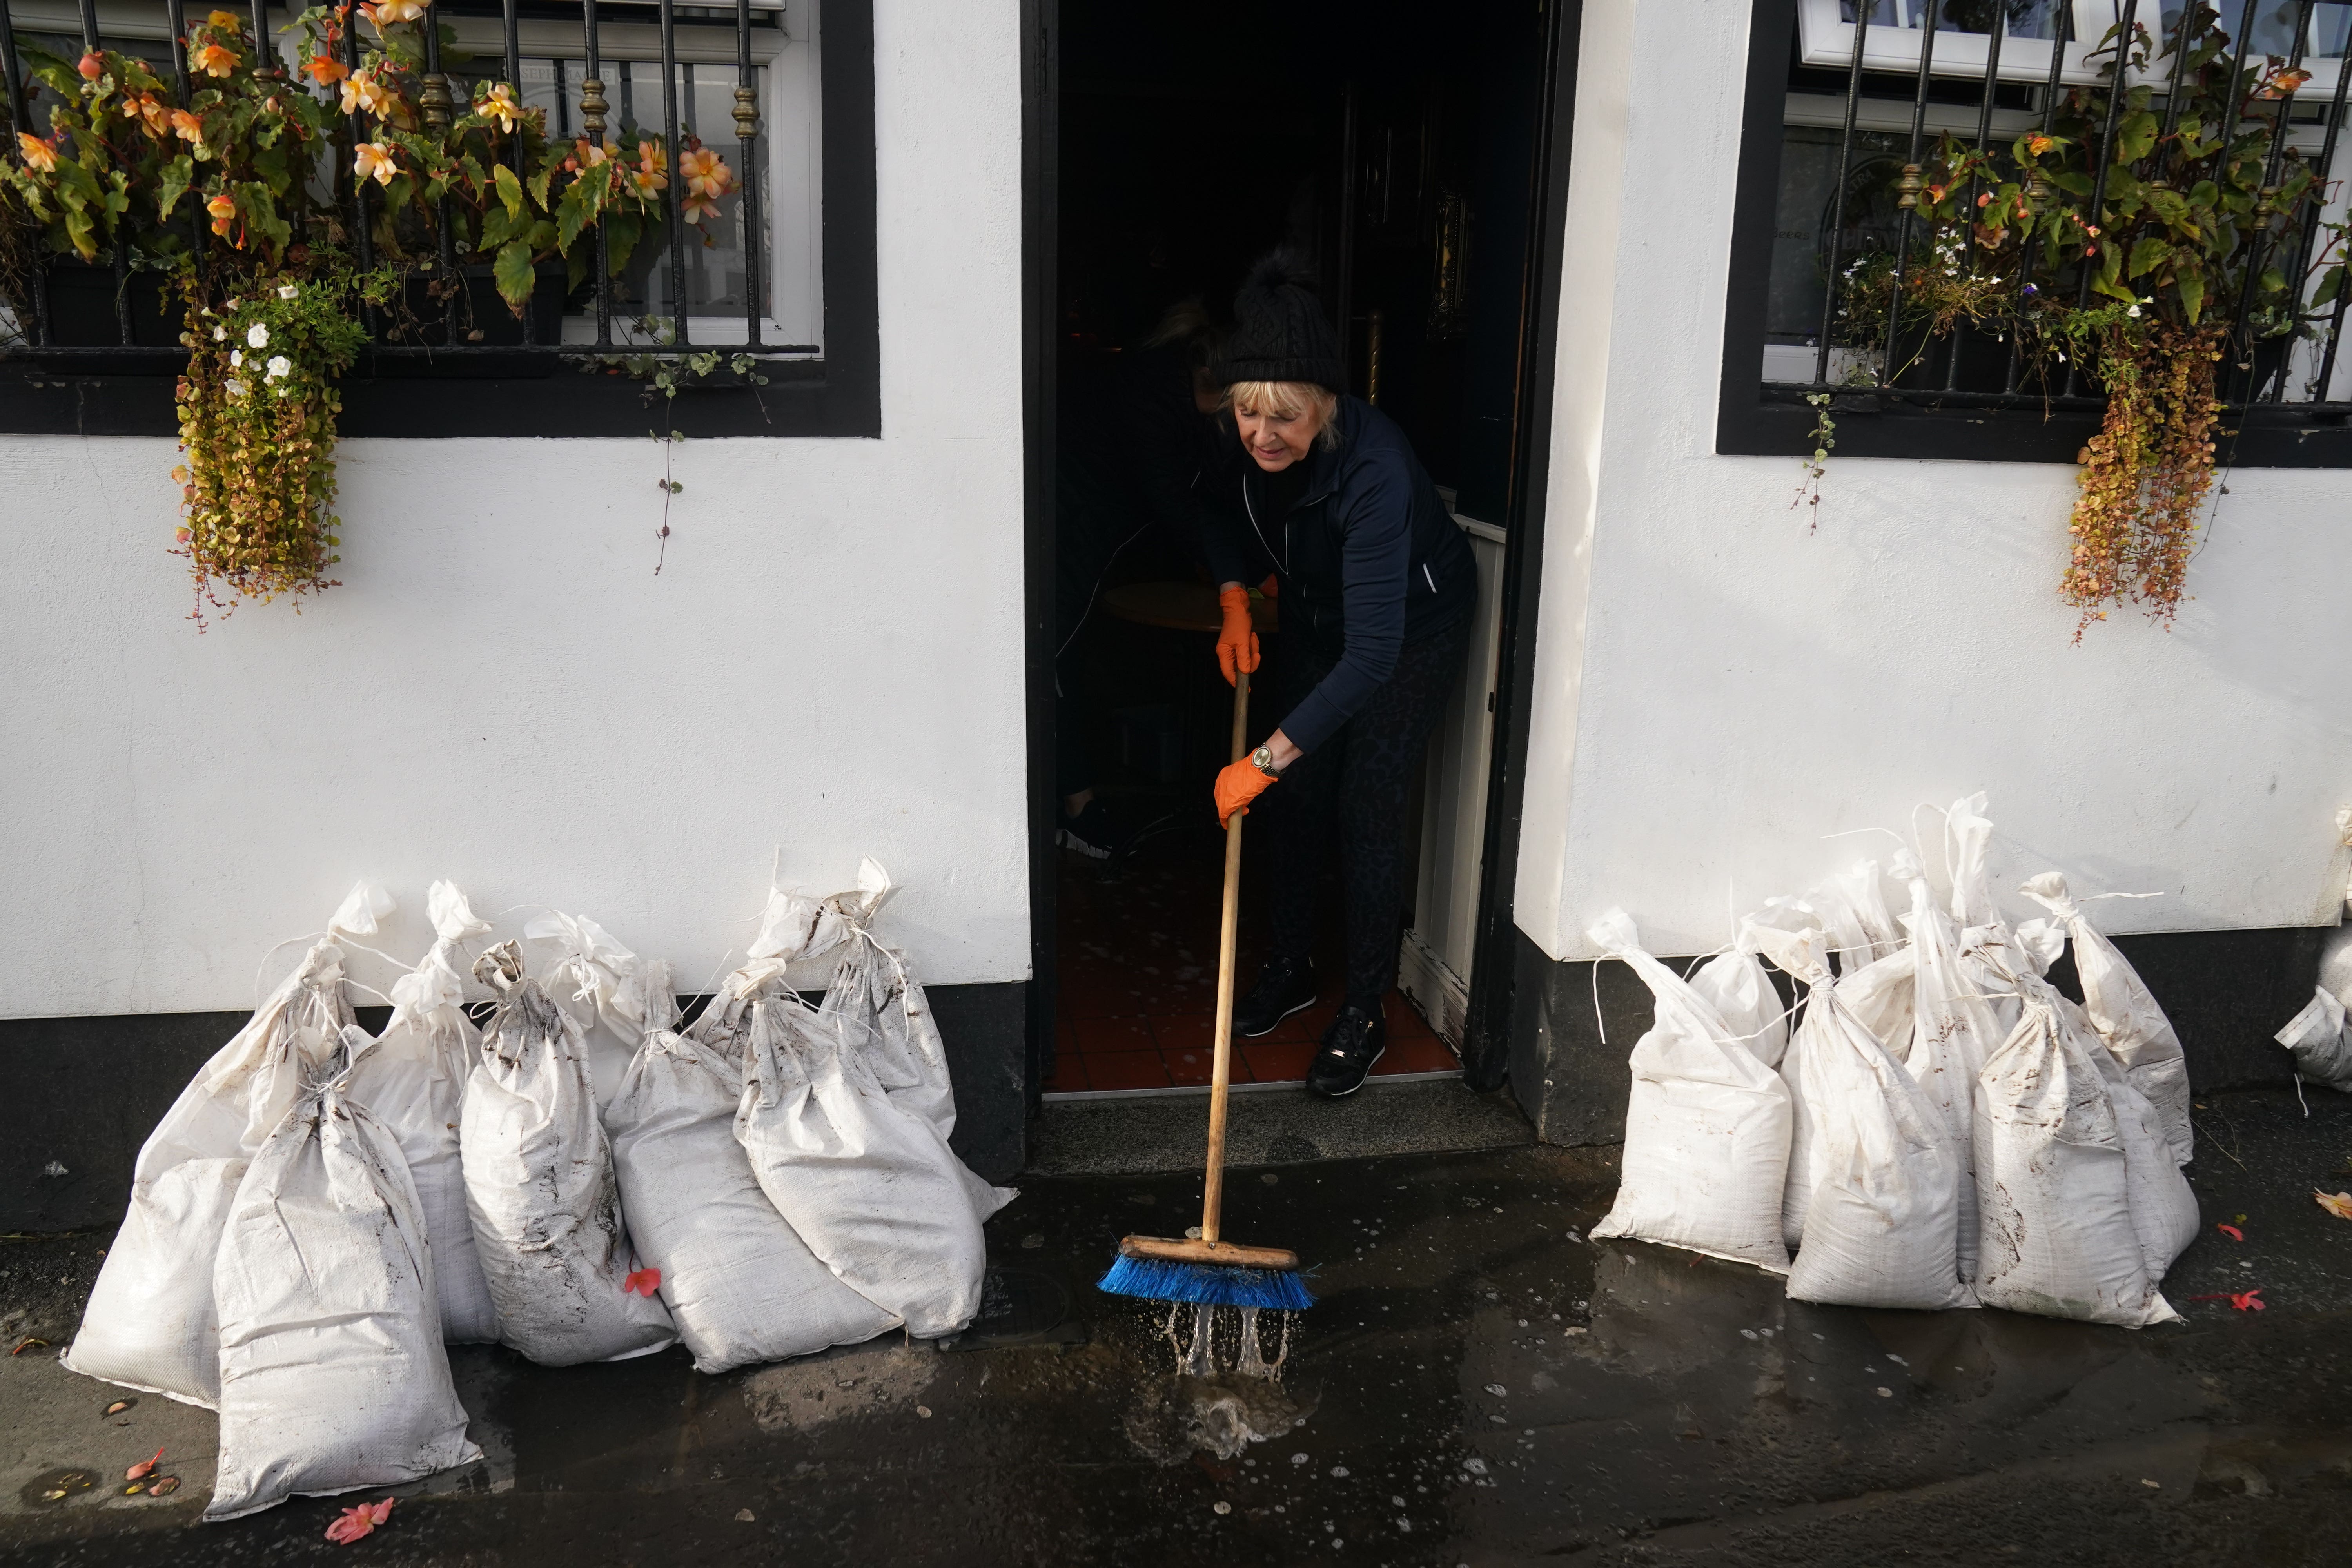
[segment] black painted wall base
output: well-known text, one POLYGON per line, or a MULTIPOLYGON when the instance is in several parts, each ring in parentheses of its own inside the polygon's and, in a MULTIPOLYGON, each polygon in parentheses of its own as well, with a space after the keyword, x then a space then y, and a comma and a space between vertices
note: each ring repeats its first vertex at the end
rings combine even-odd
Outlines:
MULTIPOLYGON (((2166 1011, 2183 1043, 2193 1086, 2201 1090, 2290 1084, 2292 1060, 2272 1037, 2308 1001, 2315 984, 2325 927, 2118 936, 2115 942, 2166 1011)), ((1510 1089, 1545 1142, 1571 1145, 1622 1142, 1631 1079, 1626 1057, 1653 1020, 1652 997, 1645 984, 1622 963, 1553 962, 1522 933, 1517 933, 1517 971, 1509 1068, 1510 1089)), ((2070 949, 2048 977, 2063 992, 2080 1000, 2070 949)), ((1688 960, 1666 959, 1679 973, 1688 960)))
MULTIPOLYGON (((0 1115, 0 1232, 54 1232, 115 1224, 123 1214, 138 1150, 194 1074, 246 1023, 248 1013, 214 1012, 0 1021, 0 1080, 9 1087, 0 1115)), ((1024 1032, 1027 982, 928 986, 947 1049, 959 1110, 953 1146, 972 1169, 993 1182, 1006 1181, 1025 1160, 1024 1032)), ((388 1009, 360 1008, 359 1018, 372 1031, 382 1030, 388 1009)))

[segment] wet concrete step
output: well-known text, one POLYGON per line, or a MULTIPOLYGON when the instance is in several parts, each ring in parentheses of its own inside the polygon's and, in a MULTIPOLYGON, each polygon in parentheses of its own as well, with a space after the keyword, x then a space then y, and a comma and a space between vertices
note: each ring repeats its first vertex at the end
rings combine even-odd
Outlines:
MULTIPOLYGON (((1302 1089, 1234 1094, 1228 1113, 1228 1163, 1234 1166, 1271 1165, 1395 1154, 1464 1152, 1532 1144, 1533 1130, 1507 1090, 1475 1094, 1456 1078, 1394 1082, 1370 1081, 1351 1096, 1333 1101, 1310 1098, 1302 1089)), ((1047 1100, 1031 1123, 1029 1175, 1115 1175, 1198 1170, 1206 1156, 1206 1089, 1124 1098, 1047 1100)))

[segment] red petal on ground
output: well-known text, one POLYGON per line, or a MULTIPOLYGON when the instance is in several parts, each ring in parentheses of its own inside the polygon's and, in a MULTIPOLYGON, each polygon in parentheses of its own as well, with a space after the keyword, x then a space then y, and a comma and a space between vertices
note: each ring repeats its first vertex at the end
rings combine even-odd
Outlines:
POLYGON ((2234 1240, 2242 1242, 2244 1238, 2242 1231, 2235 1226, 2226 1223, 2217 1224, 2216 1230, 2234 1240))
POLYGON ((624 1283, 625 1292, 636 1293, 648 1298, 656 1294, 661 1281, 661 1272, 656 1268, 641 1268, 627 1275, 624 1283))

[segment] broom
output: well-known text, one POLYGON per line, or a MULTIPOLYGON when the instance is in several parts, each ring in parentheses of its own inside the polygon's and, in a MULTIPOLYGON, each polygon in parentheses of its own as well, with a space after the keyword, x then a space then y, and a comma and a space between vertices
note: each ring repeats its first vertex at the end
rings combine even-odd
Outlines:
MULTIPOLYGON (((1298 1277, 1297 1255, 1286 1249, 1239 1245, 1221 1239, 1221 1222, 1235 959, 1243 814, 1237 811, 1227 824, 1212 1081, 1202 1217, 1198 1239, 1178 1239, 1129 1235, 1121 1240, 1117 1258, 1097 1286, 1105 1293, 1186 1303, 1302 1310, 1314 1303, 1298 1277)), ((1244 755, 1249 675, 1237 670, 1232 738, 1233 761, 1244 755)))

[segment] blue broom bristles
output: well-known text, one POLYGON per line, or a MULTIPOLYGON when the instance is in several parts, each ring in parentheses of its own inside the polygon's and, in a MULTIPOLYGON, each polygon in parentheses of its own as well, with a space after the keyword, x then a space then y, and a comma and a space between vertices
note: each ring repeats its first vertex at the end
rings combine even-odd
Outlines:
POLYGON ((1097 1285, 1103 1292, 1176 1302, 1303 1310, 1315 1303, 1296 1272, 1287 1270, 1186 1263, 1159 1258, 1136 1258, 1120 1256, 1097 1285))

